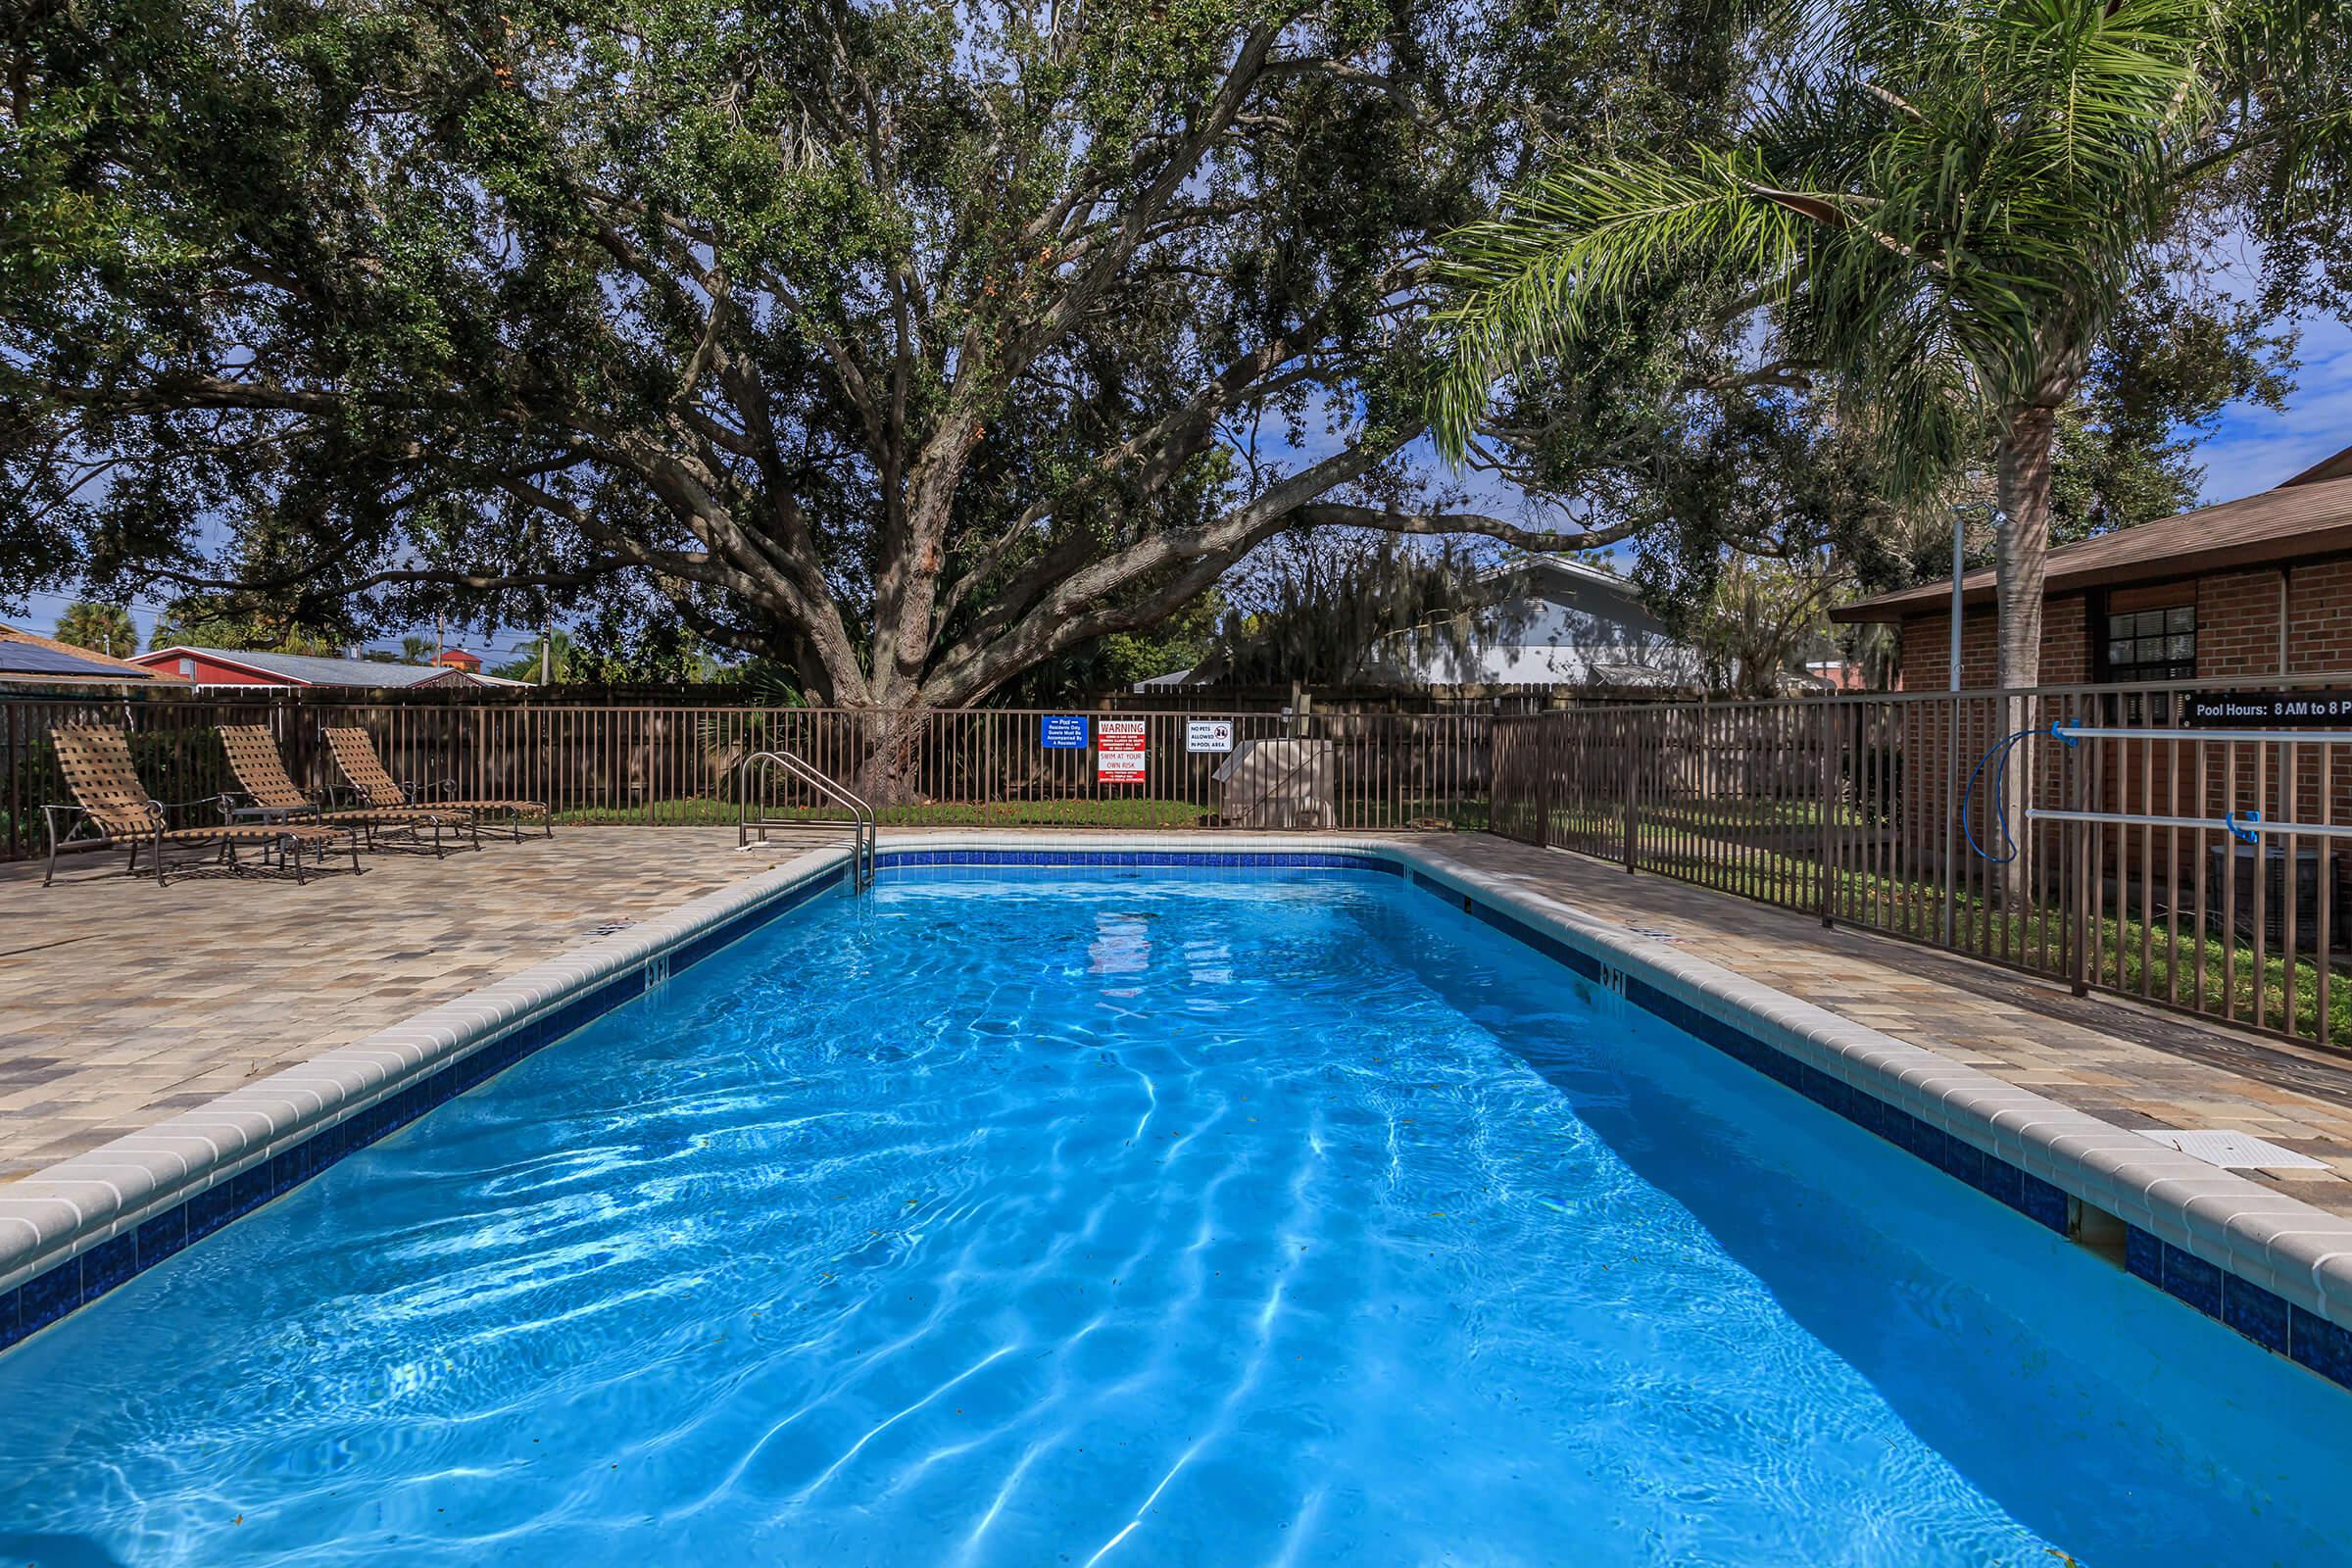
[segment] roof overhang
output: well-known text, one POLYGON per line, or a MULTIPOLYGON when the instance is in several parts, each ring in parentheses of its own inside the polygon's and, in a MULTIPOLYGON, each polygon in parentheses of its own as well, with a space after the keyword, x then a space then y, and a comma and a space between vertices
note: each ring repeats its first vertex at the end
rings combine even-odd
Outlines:
MULTIPOLYGON (((2155 560, 2066 570, 2062 555, 2053 555, 2044 589, 2044 598, 2095 589, 2166 582, 2220 571, 2352 554, 2352 520, 2278 537, 2183 549, 2155 560)), ((1910 616, 1948 612, 1952 589, 1949 578, 1911 589, 1870 597, 1831 611, 1831 619, 1842 622, 1898 622, 1910 616)), ((1967 610, 1995 603, 1995 573, 1988 569, 1968 573, 1962 580, 1962 603, 1967 610)))

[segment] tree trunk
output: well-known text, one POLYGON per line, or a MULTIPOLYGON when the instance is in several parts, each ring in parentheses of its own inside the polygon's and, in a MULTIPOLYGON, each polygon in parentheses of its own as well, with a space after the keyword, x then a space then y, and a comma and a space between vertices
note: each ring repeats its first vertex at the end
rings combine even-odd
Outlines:
POLYGON ((930 711, 921 708, 873 709, 858 714, 858 761, 852 787, 875 810, 911 806, 917 802, 923 749, 930 735, 930 711))
POLYGON ((2017 415, 1997 449, 1997 496, 2003 514, 1996 544, 1997 612, 1995 684, 2005 691, 2018 691, 2037 685, 2051 501, 2051 466, 2056 409, 2034 406, 2017 415))
MULTIPOLYGON (((2034 722, 2034 701, 2025 693, 2038 683, 2045 588, 2056 404, 2038 401, 2014 416, 1996 451, 1996 493, 2003 515, 1996 536, 1996 612, 1995 684, 2004 694, 2002 733, 2013 734, 2034 722)), ((2024 814, 2032 800, 2031 760, 2039 751, 2030 742, 2009 748, 2004 765, 2002 828, 2016 851, 2001 868, 2000 899, 2004 911, 2023 916, 2029 902, 2030 824, 2024 814)))

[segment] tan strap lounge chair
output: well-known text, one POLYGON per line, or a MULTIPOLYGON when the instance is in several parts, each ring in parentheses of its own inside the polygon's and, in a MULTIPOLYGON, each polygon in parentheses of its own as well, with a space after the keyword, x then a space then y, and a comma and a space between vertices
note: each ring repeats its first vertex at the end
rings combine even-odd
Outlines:
POLYGON ((552 839, 552 815, 546 803, 516 800, 416 799, 391 776, 380 760, 366 729, 355 727, 326 729, 330 751, 341 772, 367 806, 377 808, 427 807, 434 809, 464 811, 476 819, 489 814, 507 815, 514 841, 521 841, 521 818, 534 815, 541 820, 545 834, 552 839))
POLYGON ((153 849, 155 878, 160 886, 167 881, 166 848, 218 843, 220 864, 239 870, 234 852, 239 844, 259 845, 266 859, 272 850, 304 882, 304 855, 316 849, 322 862, 326 851, 341 842, 350 845, 355 874, 360 870, 357 835, 326 827, 284 824, 231 824, 177 828, 170 827, 164 804, 152 798, 138 779, 126 733, 120 728, 94 725, 58 725, 49 731, 59 765, 76 805, 43 807, 50 844, 43 886, 50 886, 61 846, 129 847, 126 874, 136 874, 140 850, 153 849), (77 816, 98 831, 97 839, 72 837, 82 825, 77 816), (69 824, 61 834, 60 818, 69 824))
POLYGON ((232 809, 230 817, 250 813, 270 822, 312 822, 361 831, 369 850, 377 849, 376 829, 401 830, 420 848, 429 848, 436 858, 444 856, 441 828, 468 829, 474 849, 480 849, 477 820, 467 813, 453 809, 435 810, 412 807, 344 808, 326 808, 295 784, 267 726, 220 726, 219 732, 228 763, 251 806, 232 809), (431 828, 429 843, 422 836, 422 829, 431 828))

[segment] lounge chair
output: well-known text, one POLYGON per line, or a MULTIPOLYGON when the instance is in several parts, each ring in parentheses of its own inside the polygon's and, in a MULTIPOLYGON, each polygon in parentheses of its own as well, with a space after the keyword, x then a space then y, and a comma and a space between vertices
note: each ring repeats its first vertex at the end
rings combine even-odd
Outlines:
POLYGON ((221 726, 219 730, 225 756, 249 805, 240 808, 224 796, 224 813, 232 822, 238 815, 253 814, 268 822, 315 823, 349 828, 363 833, 368 849, 376 850, 378 828, 405 830, 419 848, 429 848, 436 858, 444 856, 441 828, 469 829, 474 850, 480 849, 477 819, 456 808, 438 810, 410 807, 328 808, 300 789, 289 775, 270 731, 264 726, 221 726), (422 828, 432 829, 429 845, 420 837, 422 828))
POLYGON ((343 775, 367 806, 378 808, 419 807, 466 812, 477 821, 485 814, 507 815, 514 841, 521 841, 521 818, 536 815, 542 822, 545 836, 552 838, 552 815, 546 803, 515 800, 463 799, 426 796, 427 787, 405 789, 384 767, 366 729, 354 727, 326 729, 331 754, 343 775))
MULTIPOLYGON (((60 848, 128 846, 127 874, 136 874, 140 850, 153 849, 155 877, 160 887, 167 882, 166 848, 218 843, 220 863, 239 871, 234 852, 241 843, 261 846, 266 863, 271 850, 305 881, 304 856, 316 849, 322 864, 326 851, 341 841, 350 844, 355 874, 360 871, 357 834, 326 827, 284 823, 235 824, 174 828, 169 825, 166 806, 149 795, 138 778, 126 734, 117 727, 91 725, 58 725, 49 731, 60 767, 76 804, 43 806, 49 844, 43 886, 51 884, 60 848), (73 838, 84 822, 98 830, 96 838, 73 838)), ((204 803, 178 803, 183 806, 220 803, 217 796, 204 803)))

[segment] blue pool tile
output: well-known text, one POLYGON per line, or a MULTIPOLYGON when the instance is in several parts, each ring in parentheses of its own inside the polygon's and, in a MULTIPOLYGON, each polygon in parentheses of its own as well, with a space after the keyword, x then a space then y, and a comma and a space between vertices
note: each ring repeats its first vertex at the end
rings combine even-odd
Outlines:
POLYGON ((674 975, 698 963, 724 946, 724 927, 678 946, 670 955, 671 971, 674 975))
POLYGON ((19 1288, 19 1334, 25 1337, 62 1317, 81 1304, 84 1298, 81 1287, 81 1259, 76 1256, 27 1281, 19 1288))
POLYGON ((1857 1092, 1851 1098, 1851 1113, 1854 1120, 1868 1131, 1890 1143, 1902 1144, 1904 1125, 1913 1119, 1886 1102, 1867 1093, 1857 1092))
POLYGON ((271 1196, 270 1164, 266 1161, 239 1172, 228 1185, 231 1189, 230 1211, 232 1217, 248 1212, 264 1203, 271 1196))
POLYGON ((2056 1185, 2030 1173, 2020 1171, 2020 1208, 2033 1219, 2060 1235, 2069 1234, 2069 1196, 2056 1185))
POLYGON ((2159 1239, 2135 1226, 2126 1225, 2126 1267, 2132 1274, 2159 1288, 2163 1286, 2163 1244, 2159 1239))
POLYGON ((389 1126, 390 1107, 387 1102, 379 1102, 357 1112, 345 1122, 347 1152, 356 1152, 371 1145, 380 1139, 389 1126))
POLYGON ((1981 1187, 1984 1179, 1984 1152, 1961 1137, 1948 1134, 1944 1135, 1939 1166, 1950 1174, 1974 1187, 1981 1187))
POLYGON ((2013 1209, 2023 1209, 2022 1186, 2024 1174, 2017 1166, 1987 1153, 1984 1158, 1981 1178, 1978 1184, 1981 1191, 2013 1209))
POLYGON ((122 1284, 139 1268, 135 1233, 122 1233, 86 1250, 81 1256, 82 1272, 81 1289, 84 1301, 92 1299, 122 1284))
POLYGON ((2352 1332, 2299 1306, 2293 1305, 2290 1319, 2290 1354, 2295 1361, 2341 1385, 2352 1388, 2352 1332))
POLYGON ((160 1262, 183 1249, 188 1243, 188 1204, 180 1203, 144 1221, 137 1228, 135 1234, 138 1266, 143 1269, 160 1262))
POLYGON ((2217 1266, 2168 1243, 2162 1245, 2163 1285, 2167 1292, 2208 1315, 2218 1319, 2224 1316, 2223 1271, 2217 1266))
POLYGON ((2281 1354, 2288 1353, 2290 1313, 2288 1303, 2282 1298, 2232 1274, 2223 1274, 2225 1323, 2269 1349, 2281 1354))
POLYGON ((24 1336, 20 1324, 20 1305, 21 1290, 0 1291, 0 1350, 6 1349, 24 1336))
POLYGON ((496 1073, 494 1050, 498 1042, 492 1042, 478 1049, 455 1064, 457 1089, 462 1093, 485 1082, 496 1073))
POLYGON ((233 1216, 233 1194, 230 1183, 220 1182, 197 1195, 182 1205, 187 1214, 186 1241, 191 1243, 217 1231, 233 1216))
POLYGON ((1801 1069, 1801 1090, 1807 1097, 1842 1117, 1850 1111, 1852 1089, 1844 1081, 1806 1064, 1801 1069))

